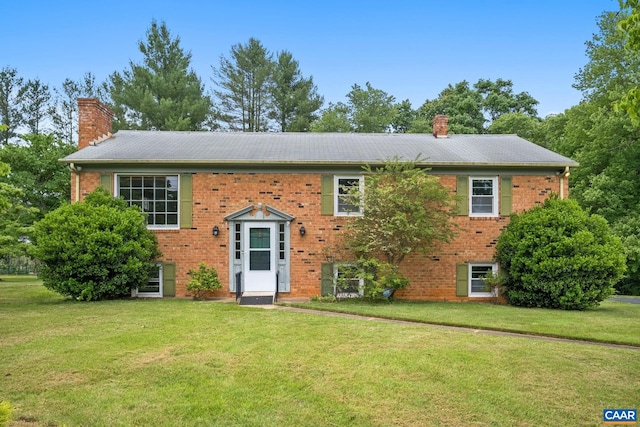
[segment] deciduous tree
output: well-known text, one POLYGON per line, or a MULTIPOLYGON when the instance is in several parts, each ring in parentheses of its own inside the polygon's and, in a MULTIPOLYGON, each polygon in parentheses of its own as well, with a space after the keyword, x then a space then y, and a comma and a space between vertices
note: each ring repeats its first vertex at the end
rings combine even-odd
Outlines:
POLYGON ((357 84, 353 85, 350 92, 346 95, 347 99, 347 105, 349 109, 349 115, 353 130, 360 133, 382 133, 390 131, 392 122, 396 116, 396 111, 394 107, 395 97, 382 90, 375 88, 367 81, 364 89, 357 84))
POLYGON ((430 253, 454 236, 454 228, 450 219, 453 214, 451 207, 453 200, 447 189, 439 183, 438 179, 417 166, 418 159, 406 162, 396 158, 385 161, 384 166, 375 169, 368 166, 365 170, 365 181, 363 193, 355 186, 350 194, 355 204, 363 203, 363 215, 352 217, 348 223, 346 234, 346 245, 357 257, 372 258, 380 257, 396 269, 409 254, 420 252, 424 254, 430 253))

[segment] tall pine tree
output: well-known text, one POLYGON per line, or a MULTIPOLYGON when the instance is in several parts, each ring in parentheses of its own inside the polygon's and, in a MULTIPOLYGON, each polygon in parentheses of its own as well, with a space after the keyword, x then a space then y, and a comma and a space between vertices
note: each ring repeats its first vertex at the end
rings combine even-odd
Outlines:
POLYGON ((146 34, 147 40, 139 43, 139 50, 145 56, 142 64, 130 63, 130 68, 121 73, 115 72, 109 77, 108 88, 116 118, 114 129, 198 130, 202 130, 211 112, 211 99, 204 95, 204 88, 200 79, 190 67, 191 53, 183 50, 180 46, 180 38, 171 36, 170 32, 164 22, 159 24, 154 20, 146 34))

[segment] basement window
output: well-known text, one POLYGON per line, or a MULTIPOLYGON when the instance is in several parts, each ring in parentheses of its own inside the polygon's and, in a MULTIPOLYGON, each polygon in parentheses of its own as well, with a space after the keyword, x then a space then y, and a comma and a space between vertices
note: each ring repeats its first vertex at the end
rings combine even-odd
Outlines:
POLYGON ((496 263, 469 263, 469 297, 489 297, 498 296, 492 294, 490 290, 487 289, 483 278, 488 275, 486 274, 497 273, 498 268, 496 263))

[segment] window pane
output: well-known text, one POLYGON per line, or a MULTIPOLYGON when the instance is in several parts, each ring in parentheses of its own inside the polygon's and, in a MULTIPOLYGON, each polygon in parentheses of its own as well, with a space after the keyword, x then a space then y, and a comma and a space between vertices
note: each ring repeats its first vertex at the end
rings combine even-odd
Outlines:
POLYGON ((166 177, 166 188, 175 190, 177 193, 178 185, 178 177, 176 176, 170 176, 166 177))
POLYGON ((472 196, 472 213, 480 213, 480 214, 484 213, 489 214, 493 213, 493 197, 481 196, 472 196))
POLYGON ((490 179, 486 180, 473 180, 472 187, 472 195, 486 195, 490 196, 493 195, 493 180, 490 179))
POLYGON ((250 228, 250 248, 254 249, 261 248, 270 248, 270 228, 250 228))
POLYGON ((255 271, 266 271, 270 270, 270 251, 250 251, 250 270, 255 271))
POLYGON ((492 266, 471 266, 471 293, 479 292, 483 293, 488 291, 482 278, 486 276, 489 273, 493 271, 492 266))
POLYGON ((131 178, 131 186, 134 187, 141 188, 142 186, 142 177, 136 176, 132 177, 131 178))
POLYGON ((177 225, 178 223, 178 218, 177 214, 168 214, 166 217, 166 224, 169 225, 177 225))

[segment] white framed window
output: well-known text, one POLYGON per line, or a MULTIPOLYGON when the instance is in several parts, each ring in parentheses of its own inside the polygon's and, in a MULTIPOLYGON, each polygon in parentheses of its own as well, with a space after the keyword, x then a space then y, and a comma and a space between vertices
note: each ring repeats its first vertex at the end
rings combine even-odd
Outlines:
POLYGON ((362 203, 355 205, 352 202, 352 196, 348 195, 353 188, 358 188, 361 195, 364 189, 364 176, 334 176, 334 215, 339 216, 362 215, 362 203))
POLYGON ((470 202, 469 210, 470 216, 481 217, 489 217, 498 216, 498 181, 497 177, 469 177, 469 188, 470 202))
POLYGON ((147 223, 149 228, 168 228, 175 229, 179 228, 179 175, 117 175, 116 182, 116 195, 121 197, 131 206, 138 206, 147 216, 147 223))
POLYGON ((497 263, 470 263, 468 267, 469 269, 469 285, 468 293, 469 297, 496 297, 499 295, 495 295, 487 288, 483 279, 485 277, 490 273, 497 274, 498 268, 497 263))
POLYGON ((347 263, 336 263, 334 266, 334 295, 338 298, 356 298, 364 295, 364 280, 357 276, 357 270, 353 264, 347 263))
POLYGON ((163 275, 163 268, 162 263, 156 263, 155 267, 152 272, 146 285, 132 291, 132 296, 143 297, 162 297, 163 295, 162 289, 163 275))

